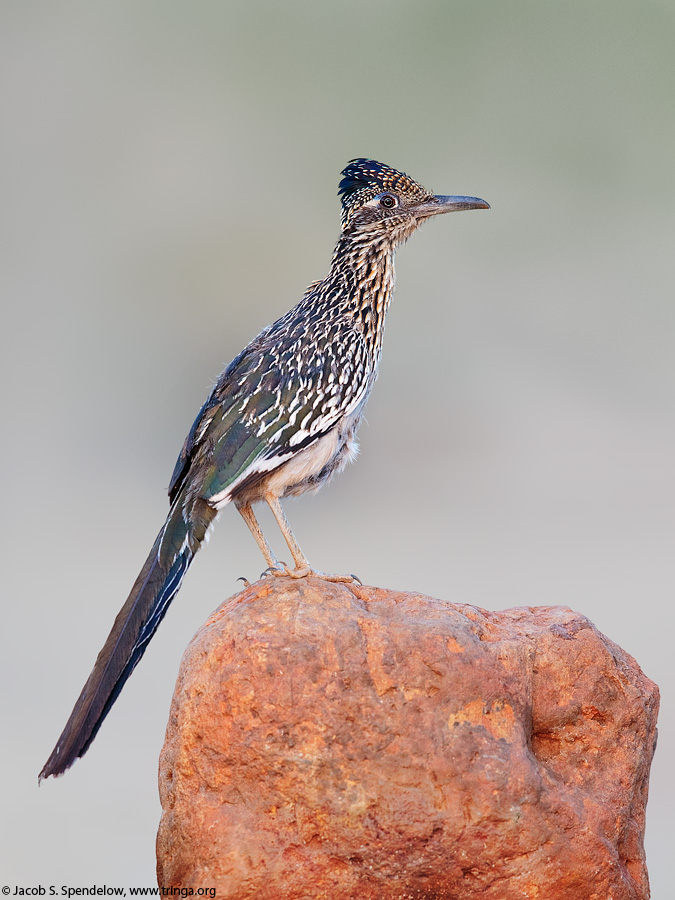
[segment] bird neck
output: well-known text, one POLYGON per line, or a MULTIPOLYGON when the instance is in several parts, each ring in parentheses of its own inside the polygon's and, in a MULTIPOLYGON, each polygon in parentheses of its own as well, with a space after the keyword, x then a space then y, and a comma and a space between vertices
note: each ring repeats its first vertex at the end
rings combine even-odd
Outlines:
POLYGON ((340 236, 333 255, 328 279, 333 282, 340 297, 341 312, 344 316, 352 319, 355 325, 363 334, 375 360, 379 360, 383 337, 385 317, 393 294, 395 279, 394 261, 395 245, 387 235, 358 232, 345 232, 340 236))

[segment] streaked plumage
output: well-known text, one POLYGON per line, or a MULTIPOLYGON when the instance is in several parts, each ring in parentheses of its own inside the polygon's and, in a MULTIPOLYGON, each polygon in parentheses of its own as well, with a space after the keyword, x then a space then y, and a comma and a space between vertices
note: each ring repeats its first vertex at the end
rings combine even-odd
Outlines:
MULTIPOLYGON (((39 777, 62 774, 86 750, 161 621, 190 564, 220 510, 233 500, 250 528, 273 575, 303 577, 312 571, 289 527, 278 500, 317 489, 357 454, 356 435, 363 409, 378 372, 385 318, 394 287, 394 251, 427 217, 452 210, 488 207, 478 198, 436 196, 403 173, 370 159, 355 159, 343 170, 339 190, 342 201, 342 228, 326 278, 311 285, 295 307, 263 331, 226 367, 192 426, 176 463, 169 488, 170 512, 94 666, 66 726, 39 777), (250 505, 263 500, 270 505, 295 561, 294 570, 279 563, 268 546, 250 505)), ((351 576, 323 576, 332 580, 352 580, 351 576)))

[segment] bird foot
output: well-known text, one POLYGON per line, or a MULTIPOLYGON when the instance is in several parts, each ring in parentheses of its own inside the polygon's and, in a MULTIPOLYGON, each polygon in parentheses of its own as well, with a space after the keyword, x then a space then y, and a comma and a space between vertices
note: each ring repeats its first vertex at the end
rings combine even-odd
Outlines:
POLYGON ((317 577, 329 582, 336 583, 354 583, 359 585, 363 584, 360 578, 353 574, 340 575, 338 574, 329 574, 316 571, 312 573, 317 577))
POLYGON ((287 570, 286 574, 293 578, 301 578, 310 576, 314 576, 326 581, 337 583, 354 583, 362 584, 361 580, 356 576, 352 574, 344 575, 330 574, 315 570, 310 565, 305 565, 291 570, 287 570))
POLYGON ((261 575, 261 577, 273 576, 276 577, 286 576, 295 579, 299 579, 311 576, 317 577, 323 580, 335 583, 353 583, 362 584, 361 580, 356 576, 352 574, 345 575, 329 574, 313 569, 310 565, 299 566, 292 569, 285 563, 280 561, 278 565, 268 567, 261 575))

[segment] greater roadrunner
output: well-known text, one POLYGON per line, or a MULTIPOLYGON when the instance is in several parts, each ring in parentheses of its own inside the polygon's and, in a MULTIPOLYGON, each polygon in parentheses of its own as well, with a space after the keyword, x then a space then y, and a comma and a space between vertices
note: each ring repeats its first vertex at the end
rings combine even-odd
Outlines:
POLYGON ((394 287, 394 252, 429 217, 456 210, 489 208, 485 201, 472 197, 434 195, 404 173, 370 159, 354 159, 344 168, 338 190, 342 200, 341 231, 326 278, 309 285, 300 303, 263 331, 226 367, 189 431, 170 481, 170 512, 120 613, 40 778, 61 774, 87 750, 130 674, 138 663, 178 589, 193 558, 221 510, 232 500, 252 533, 266 561, 270 576, 286 575, 296 579, 314 573, 332 581, 351 581, 353 576, 326 576, 313 570, 292 533, 279 499, 316 490, 357 455, 356 431, 378 371, 386 314, 394 287), (272 510, 296 566, 292 569, 277 560, 262 532, 251 506, 264 500, 272 510))

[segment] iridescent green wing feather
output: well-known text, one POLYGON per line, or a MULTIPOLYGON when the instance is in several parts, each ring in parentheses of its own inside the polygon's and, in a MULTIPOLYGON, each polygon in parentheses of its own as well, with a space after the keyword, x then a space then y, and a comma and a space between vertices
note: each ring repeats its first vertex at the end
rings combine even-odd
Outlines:
POLYGON ((172 480, 172 497, 187 478, 190 489, 209 502, 223 502, 243 480, 272 471, 300 450, 322 437, 342 418, 363 403, 370 380, 371 364, 363 336, 349 325, 338 324, 316 336, 312 335, 311 323, 303 335, 282 331, 282 319, 257 338, 226 370, 196 420, 181 452, 172 480), (354 377, 357 370, 364 377, 354 377))

